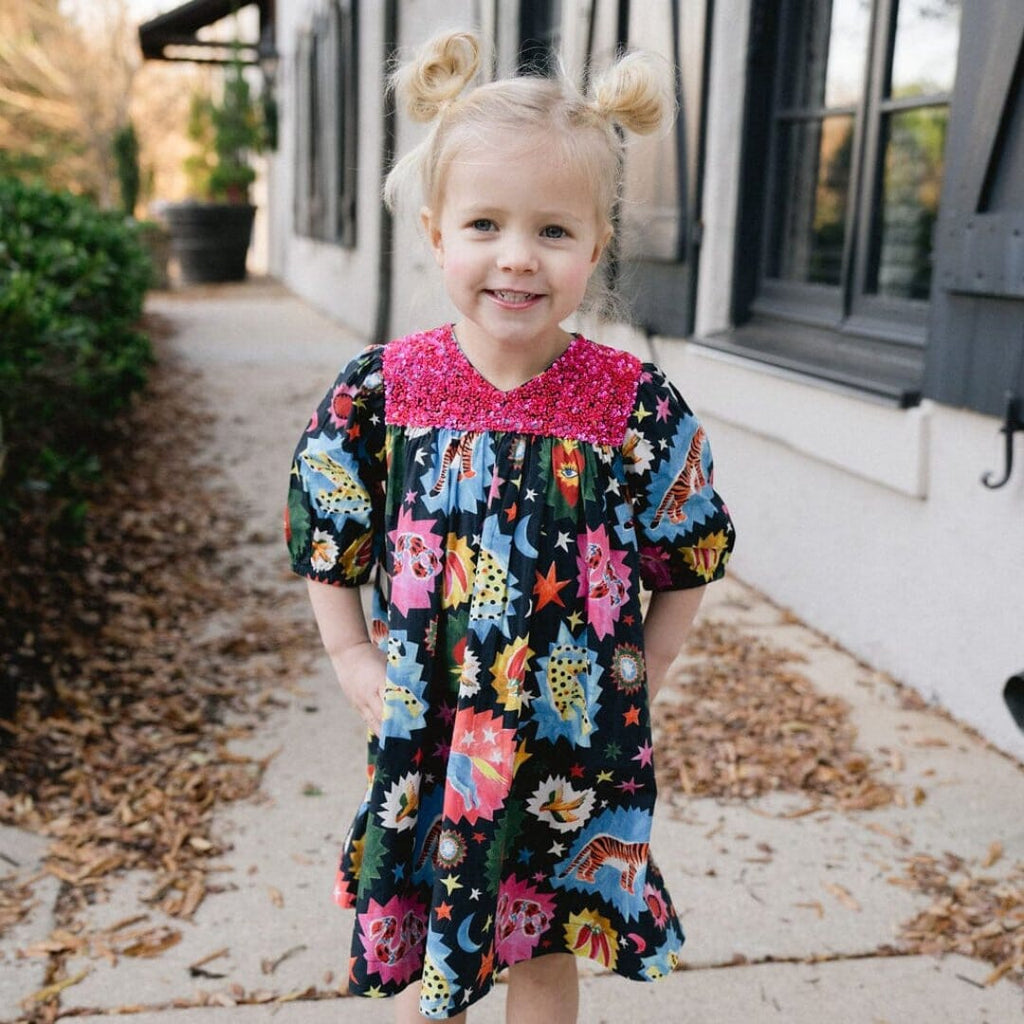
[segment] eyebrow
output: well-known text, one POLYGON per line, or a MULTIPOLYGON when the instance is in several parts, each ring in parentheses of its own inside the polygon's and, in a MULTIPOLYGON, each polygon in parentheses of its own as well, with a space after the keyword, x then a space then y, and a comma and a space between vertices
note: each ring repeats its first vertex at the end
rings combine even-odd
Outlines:
MULTIPOLYGON (((504 216, 508 211, 500 207, 484 205, 470 205, 461 210, 461 216, 465 219, 480 219, 504 216)), ((544 210, 537 213, 536 219, 545 223, 564 222, 579 224, 586 222, 584 218, 564 210, 544 210)))

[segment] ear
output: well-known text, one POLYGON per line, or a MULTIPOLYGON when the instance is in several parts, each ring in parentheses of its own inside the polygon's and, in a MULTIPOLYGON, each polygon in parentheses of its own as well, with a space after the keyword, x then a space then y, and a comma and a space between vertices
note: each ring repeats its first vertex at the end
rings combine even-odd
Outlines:
POLYGON ((613 234, 613 230, 610 224, 605 224, 603 232, 595 245, 591 260, 592 266, 596 267, 607 245, 611 239, 613 234))
POLYGON ((424 206, 420 212, 421 222, 428 241, 437 263, 443 270, 444 262, 444 254, 443 241, 438 218, 429 207, 424 206))

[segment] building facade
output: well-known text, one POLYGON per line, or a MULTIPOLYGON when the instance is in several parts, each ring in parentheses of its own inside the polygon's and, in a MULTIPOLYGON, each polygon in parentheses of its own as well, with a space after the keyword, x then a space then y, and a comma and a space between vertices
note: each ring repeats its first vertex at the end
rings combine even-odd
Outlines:
POLYGON ((941 705, 1007 751, 1023 758, 1024 676, 1024 440, 1013 437, 1008 396, 1024 396, 1024 5, 1015 0, 474 0, 294 0, 267 5, 279 58, 274 80, 281 130, 269 173, 269 269, 304 298, 370 339, 383 340, 451 318, 414 209, 387 215, 379 199, 384 168, 423 131, 393 111, 383 85, 393 58, 447 27, 476 29, 485 45, 485 78, 524 69, 549 74, 559 61, 578 80, 627 45, 657 50, 676 66, 680 116, 671 133, 635 144, 628 152, 615 272, 634 322, 579 324, 595 339, 625 346, 662 364, 705 420, 714 441, 718 480, 739 526, 735 573, 860 657, 941 705))

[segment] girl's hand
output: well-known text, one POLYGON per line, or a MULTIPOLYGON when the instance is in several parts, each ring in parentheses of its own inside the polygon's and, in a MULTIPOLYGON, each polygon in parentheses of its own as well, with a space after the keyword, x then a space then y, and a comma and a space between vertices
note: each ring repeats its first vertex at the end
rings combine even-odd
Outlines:
POLYGON ((333 586, 308 579, 308 592, 322 639, 342 691, 352 706, 376 735, 380 734, 386 673, 386 656, 369 638, 358 589, 333 586))
POLYGON ((379 736, 381 731, 386 673, 386 659, 384 653, 371 642, 367 641, 346 649, 342 656, 332 659, 338 682, 347 700, 373 733, 379 736))

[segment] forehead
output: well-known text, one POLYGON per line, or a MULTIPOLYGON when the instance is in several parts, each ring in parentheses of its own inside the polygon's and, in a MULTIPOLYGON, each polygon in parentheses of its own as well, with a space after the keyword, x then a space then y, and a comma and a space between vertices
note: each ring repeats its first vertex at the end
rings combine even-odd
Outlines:
POLYGON ((550 133, 540 132, 524 138, 480 138, 465 142, 452 153, 445 169, 441 186, 444 205, 467 206, 474 205, 562 211, 581 220, 599 213, 595 191, 589 176, 578 160, 573 160, 559 140, 550 133))

